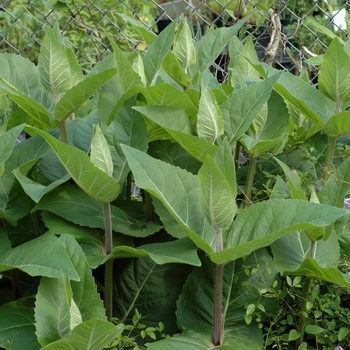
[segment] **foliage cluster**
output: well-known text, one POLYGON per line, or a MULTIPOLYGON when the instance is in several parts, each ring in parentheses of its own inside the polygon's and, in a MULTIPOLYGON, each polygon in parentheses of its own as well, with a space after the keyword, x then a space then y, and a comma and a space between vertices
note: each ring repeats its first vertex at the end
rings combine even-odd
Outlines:
POLYGON ((309 84, 306 72, 297 77, 259 62, 250 35, 243 42, 236 36, 248 18, 242 19, 229 28, 221 28, 208 33, 194 44, 186 18, 173 23, 157 36, 132 18, 127 18, 148 46, 146 51, 125 54, 113 39, 109 38, 113 53, 99 62, 86 74, 56 25, 46 31, 36 66, 22 57, 10 54, 0 54, 0 111, 3 115, 0 133, 0 217, 0 287, 0 347, 7 349, 60 349, 147 348, 151 350, 240 349, 312 349, 340 345, 347 337, 348 315, 340 297, 322 299, 317 288, 326 288, 328 293, 349 289, 350 279, 345 263, 339 268, 340 256, 350 255, 348 213, 343 207, 350 189, 350 160, 347 149, 350 130, 350 85, 350 44, 335 37, 320 62, 319 89, 309 84), (227 44, 231 58, 227 79, 220 84, 209 69, 227 44), (31 137, 16 146, 16 139, 24 129, 31 137), (338 313, 340 322, 334 324, 327 315, 338 313), (141 195, 134 199, 135 185, 142 190, 141 195))

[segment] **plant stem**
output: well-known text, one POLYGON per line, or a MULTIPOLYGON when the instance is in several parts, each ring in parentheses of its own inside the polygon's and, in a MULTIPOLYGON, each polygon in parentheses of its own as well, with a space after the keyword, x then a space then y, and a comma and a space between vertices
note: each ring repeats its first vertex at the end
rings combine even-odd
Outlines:
POLYGON ((155 216, 154 209, 151 198, 150 194, 147 192, 145 192, 144 198, 146 210, 146 221, 148 222, 153 221, 151 222, 155 221, 155 216))
POLYGON ((326 157, 326 168, 325 181, 327 181, 329 179, 330 175, 330 169, 333 162, 333 158, 336 144, 336 137, 330 137, 329 140, 328 149, 326 157))
POLYGON ((18 278, 16 270, 11 270, 10 272, 11 276, 12 288, 13 288, 14 296, 16 300, 20 298, 21 296, 21 295, 18 278))
POLYGON ((104 203, 103 206, 104 211, 105 231, 105 239, 104 250, 106 255, 110 254, 112 252, 113 246, 113 242, 112 225, 111 214, 110 203, 104 203))
MULTIPOLYGON (((307 310, 307 303, 309 295, 310 287, 312 281, 312 277, 306 277, 304 283, 302 294, 301 298, 300 313, 298 324, 298 330, 300 334, 300 338, 297 340, 296 345, 296 350, 297 350, 303 341, 304 335, 304 331, 306 320, 305 314, 307 310)), ((316 255, 317 241, 311 241, 310 256, 311 258, 315 259, 316 255)))
POLYGON ((216 347, 222 344, 223 330, 222 307, 222 295, 223 281, 224 263, 216 265, 215 273, 214 296, 214 327, 213 342, 216 347))
POLYGON ((235 166, 236 171, 239 167, 240 163, 240 159, 241 145, 237 142, 236 144, 234 156, 235 166))
POLYGON ((245 207, 247 207, 250 205, 251 201, 251 197, 253 185, 254 178, 256 165, 257 160, 257 156, 253 156, 253 154, 250 159, 250 162, 249 166, 247 179, 246 186, 246 196, 245 207))
POLYGON ((61 140, 63 143, 68 144, 68 135, 67 133, 66 124, 65 120, 61 120, 60 122, 59 120, 59 125, 61 140))
POLYGON ((129 172, 127 176, 126 189, 126 200, 129 201, 131 200, 131 196, 132 180, 132 172, 129 172))
POLYGON ((105 262, 105 272, 104 281, 105 279, 104 288, 104 307, 105 305, 107 319, 110 321, 113 315, 113 258, 111 258, 105 262))

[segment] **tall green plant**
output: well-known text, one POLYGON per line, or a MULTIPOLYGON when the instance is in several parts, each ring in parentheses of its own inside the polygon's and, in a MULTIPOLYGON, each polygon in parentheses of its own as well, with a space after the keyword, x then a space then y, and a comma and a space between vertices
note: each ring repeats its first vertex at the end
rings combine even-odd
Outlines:
MULTIPOLYGON (((101 349, 112 345, 132 320, 132 314, 149 315, 145 322, 150 336, 162 321, 171 337, 152 343, 152 337, 142 340, 149 349, 210 349, 214 347, 225 349, 254 349, 264 346, 263 333, 252 317, 256 309, 274 313, 277 304, 261 295, 279 281, 276 265, 281 273, 289 255, 278 257, 272 246, 275 262, 266 248, 305 230, 312 241, 330 237, 330 227, 337 227, 348 213, 341 206, 321 199, 334 185, 329 177, 320 195, 320 203, 306 200, 297 181, 291 181, 291 199, 256 200, 245 194, 247 183, 255 191, 261 183, 258 169, 266 172, 263 160, 268 152, 280 158, 293 122, 292 111, 297 111, 317 125, 306 134, 318 133, 334 113, 336 103, 325 97, 322 106, 314 105, 312 98, 321 94, 298 78, 253 61, 251 42, 247 41, 243 50, 235 36, 247 19, 241 20, 231 27, 211 31, 197 43, 193 43, 187 22, 182 18, 177 29, 175 23, 156 36, 137 22, 132 24, 149 46, 144 56, 139 53, 127 55, 111 40, 113 52, 85 75, 64 43, 57 26, 47 31, 37 66, 19 57, 6 54, 0 56, 0 105, 6 109, 0 139, 4 147, 0 157, 3 171, 0 180, 1 220, 1 282, 4 293, 9 290, 14 297, 6 297, 0 306, 0 325, 6 324, 3 315, 18 314, 12 326, 0 328, 1 346, 7 349, 21 348, 25 339, 30 339, 29 349, 53 349, 82 346, 87 349, 101 349), (218 84, 209 67, 228 43, 232 58, 229 82, 218 84), (242 146, 255 160, 254 170, 245 182, 247 166, 234 157, 242 146), (24 128, 32 137, 14 147, 15 138, 24 128), (121 322, 117 327, 110 322, 115 316, 121 322), (243 208, 240 204, 247 196, 249 205, 243 208), (102 288, 104 307, 101 300, 97 285, 102 288), (8 68, 16 65, 18 69, 10 74, 8 68)), ((316 273, 331 282, 348 286, 348 278, 330 265, 322 266, 317 259, 304 257, 294 272, 310 277, 316 273)), ((338 188, 337 203, 342 201, 348 187, 338 188)), ((290 180, 292 172, 280 159, 279 163, 290 180)), ((337 178, 348 171, 340 166, 337 178)))

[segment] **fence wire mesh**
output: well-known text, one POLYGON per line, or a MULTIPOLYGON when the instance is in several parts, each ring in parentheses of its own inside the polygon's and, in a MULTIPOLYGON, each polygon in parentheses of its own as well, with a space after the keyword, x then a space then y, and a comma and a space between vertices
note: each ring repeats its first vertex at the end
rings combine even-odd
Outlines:
MULTIPOLYGON (((282 46, 275 58, 274 64, 282 69, 286 69, 298 74, 307 58, 324 53, 333 34, 344 40, 348 39, 348 30, 350 26, 350 0, 262 0, 258 1, 248 0, 174 0, 165 2, 161 0, 39 0, 0 0, 0 51, 20 54, 34 61, 37 60, 40 45, 47 27, 58 22, 62 31, 81 59, 89 67, 102 58, 109 52, 108 36, 112 36, 124 50, 144 49, 145 45, 135 29, 137 25, 143 25, 156 33, 160 32, 169 22, 184 14, 192 26, 195 40, 216 27, 230 26, 236 20, 254 11, 245 29, 252 32, 259 57, 263 57, 271 36, 272 18, 267 11, 272 8, 282 22, 282 46)), ((216 67, 223 70, 224 64, 219 62, 216 67)))

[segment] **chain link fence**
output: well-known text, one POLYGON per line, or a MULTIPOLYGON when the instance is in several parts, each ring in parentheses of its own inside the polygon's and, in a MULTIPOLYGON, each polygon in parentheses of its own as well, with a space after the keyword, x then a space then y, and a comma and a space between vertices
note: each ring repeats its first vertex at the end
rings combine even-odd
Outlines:
MULTIPOLYGON (((249 31, 253 33, 259 59, 263 58, 271 37, 271 29, 275 18, 281 21, 281 47, 274 60, 275 66, 292 71, 297 74, 305 64, 306 59, 323 53, 329 44, 332 35, 336 35, 346 41, 350 24, 350 0, 262 0, 258 1, 242 0, 174 0, 166 2, 161 0, 5 0, 0 0, 0 51, 20 54, 35 62, 47 27, 58 22, 63 33, 88 69, 97 61, 102 59, 109 51, 109 42, 107 36, 112 36, 124 50, 132 51, 138 49, 144 49, 145 45, 135 30, 135 19, 157 34, 171 21, 184 14, 192 25, 195 41, 207 32, 217 27, 230 26, 235 20, 255 11, 243 32, 249 31), (271 17, 271 8, 278 17, 271 17)), ((218 69, 224 69, 225 63, 217 62, 218 69)), ((317 76, 317 67, 307 66, 316 72, 313 76, 317 76)))

